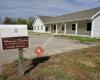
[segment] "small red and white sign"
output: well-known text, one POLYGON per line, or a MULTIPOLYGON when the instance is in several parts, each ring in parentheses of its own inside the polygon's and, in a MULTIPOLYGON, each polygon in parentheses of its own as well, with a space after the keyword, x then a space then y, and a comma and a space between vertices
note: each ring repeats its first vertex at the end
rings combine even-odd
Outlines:
POLYGON ((44 51, 44 49, 43 48, 39 46, 39 48, 38 46, 35 50, 36 55, 37 53, 37 57, 41 57, 43 55, 44 51))

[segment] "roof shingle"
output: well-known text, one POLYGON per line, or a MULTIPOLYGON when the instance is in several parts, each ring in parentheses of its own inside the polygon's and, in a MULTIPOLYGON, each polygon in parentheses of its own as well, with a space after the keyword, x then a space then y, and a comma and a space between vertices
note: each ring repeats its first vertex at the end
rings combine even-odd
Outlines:
POLYGON ((54 17, 46 16, 39 16, 42 21, 46 24, 52 23, 63 22, 73 20, 74 22, 74 20, 87 19, 91 19, 91 17, 97 13, 99 10, 100 12, 100 7, 98 7, 96 8, 90 9, 82 11, 69 14, 67 14, 59 16, 54 17))

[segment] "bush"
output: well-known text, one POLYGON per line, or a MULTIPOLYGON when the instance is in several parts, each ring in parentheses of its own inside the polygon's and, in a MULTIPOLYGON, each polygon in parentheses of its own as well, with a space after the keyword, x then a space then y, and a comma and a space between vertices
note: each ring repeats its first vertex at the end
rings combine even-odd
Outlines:
POLYGON ((96 59, 96 63, 99 67, 100 66, 100 57, 96 59))
POLYGON ((0 74, 0 80, 6 80, 6 76, 4 74, 0 74))

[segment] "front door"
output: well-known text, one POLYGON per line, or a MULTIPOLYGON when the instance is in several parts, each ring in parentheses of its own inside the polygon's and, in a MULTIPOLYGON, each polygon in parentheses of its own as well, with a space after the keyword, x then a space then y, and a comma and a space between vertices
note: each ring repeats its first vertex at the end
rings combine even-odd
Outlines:
POLYGON ((49 29, 47 25, 45 28, 46 32, 48 32, 48 28, 49 29))

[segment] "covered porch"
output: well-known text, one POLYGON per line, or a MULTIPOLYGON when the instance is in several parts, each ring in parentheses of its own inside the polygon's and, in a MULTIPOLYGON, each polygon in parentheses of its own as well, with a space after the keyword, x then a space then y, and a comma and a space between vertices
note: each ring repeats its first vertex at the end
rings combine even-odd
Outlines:
POLYGON ((58 35, 73 35, 86 36, 91 36, 92 25, 92 21, 90 20, 80 20, 78 21, 72 21, 57 23, 45 24, 45 31, 51 33, 58 35))

